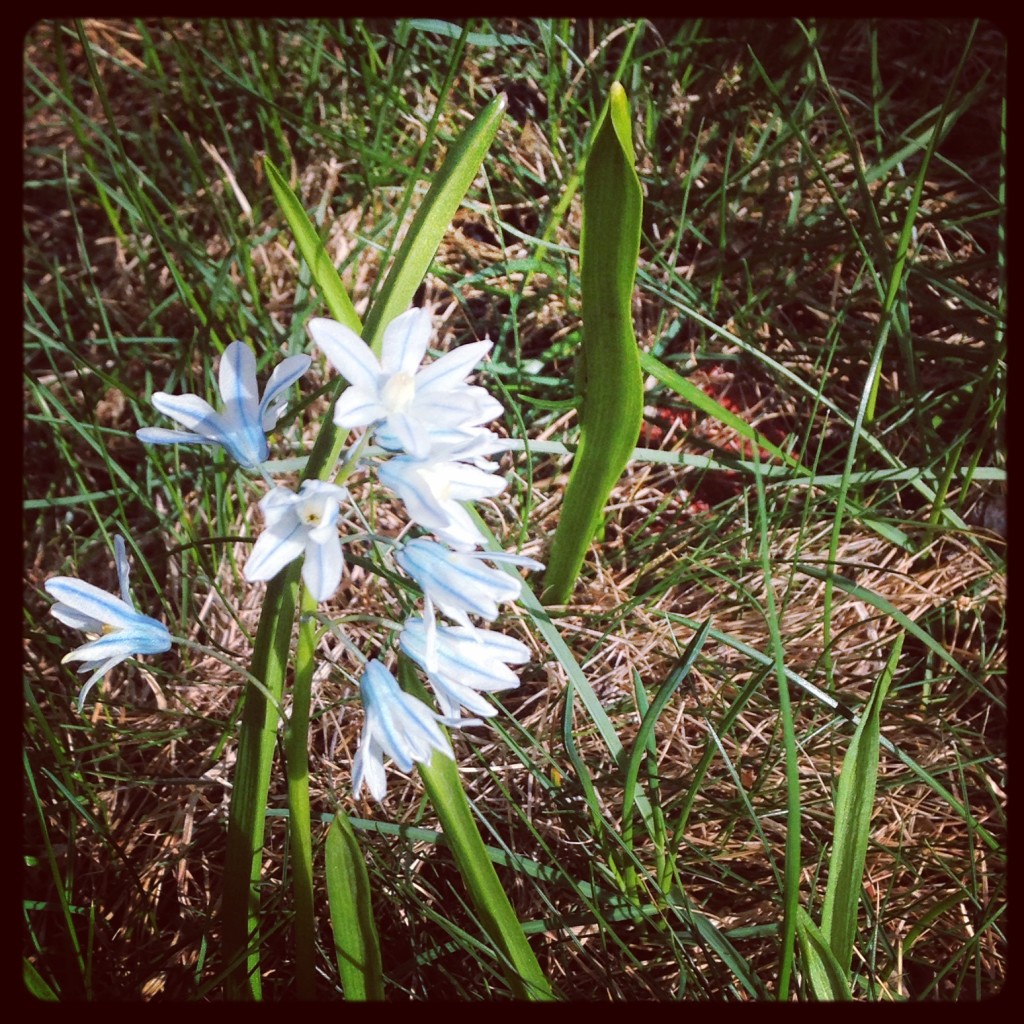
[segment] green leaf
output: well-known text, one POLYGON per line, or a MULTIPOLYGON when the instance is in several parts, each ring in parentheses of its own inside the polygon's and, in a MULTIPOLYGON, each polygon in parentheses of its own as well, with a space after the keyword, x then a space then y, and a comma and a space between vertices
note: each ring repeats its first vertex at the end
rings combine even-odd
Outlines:
POLYGON ((822 916, 822 932, 827 938, 836 961, 845 975, 849 972, 857 926, 857 919, 876 788, 880 737, 880 711, 896 670, 905 635, 902 631, 896 639, 888 661, 872 692, 844 759, 837 787, 833 849, 830 857, 826 890, 822 916))
POLYGON ((44 1001, 58 1001, 58 995, 39 973, 35 967, 27 958, 23 958, 23 980, 26 990, 37 999, 44 1001))
POLYGON ((419 207, 390 270, 367 318, 364 337, 372 347, 385 326, 408 308, 432 261, 440 242, 477 174, 507 108, 506 94, 499 94, 483 109, 449 150, 439 170, 434 174, 431 187, 419 207))
MULTIPOLYGON (((542 971, 494 868, 475 821, 454 760, 445 754, 435 752, 429 764, 417 763, 418 768, 430 801, 440 820, 444 835, 485 929, 499 955, 513 994, 516 999, 547 1000, 554 998, 549 982, 542 971)), ((408 659, 401 657, 399 664, 399 673, 403 688, 424 700, 428 697, 408 659)))
POLYGON ((380 1000, 385 999, 379 940, 372 909, 371 890, 365 860, 347 815, 340 813, 334 819, 328 833, 325 856, 325 870, 331 922, 339 974, 346 1000, 380 1000))
POLYGON ((275 199, 286 219, 298 246, 300 254, 309 267, 313 279, 333 318, 360 334, 362 325, 349 296, 314 226, 294 193, 281 173, 267 156, 264 160, 264 167, 275 199))
POLYGON ((815 999, 822 1001, 848 1000, 852 998, 845 972, 837 961, 826 939, 802 906, 797 908, 796 929, 806 980, 815 999))
POLYGON ((544 597, 545 603, 562 604, 569 600, 588 547, 600 523, 605 504, 628 461, 639 434, 643 410, 643 381, 632 319, 632 298, 639 253, 642 193, 635 167, 628 103, 622 85, 613 82, 604 116, 596 133, 584 172, 581 265, 583 332, 578 374, 581 382, 580 440, 548 560, 544 597))

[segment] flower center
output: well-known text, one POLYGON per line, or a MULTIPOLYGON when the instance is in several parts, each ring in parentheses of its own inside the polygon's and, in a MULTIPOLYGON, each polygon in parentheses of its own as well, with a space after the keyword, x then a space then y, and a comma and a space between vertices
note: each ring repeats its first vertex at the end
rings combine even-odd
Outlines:
POLYGON ((383 387, 381 396, 382 402, 390 413, 401 413, 409 406, 415 395, 415 385, 413 375, 404 372, 400 372, 391 376, 383 387))
POLYGON ((435 498, 441 502, 447 502, 451 500, 451 480, 444 473, 434 466, 420 470, 420 475, 435 498))

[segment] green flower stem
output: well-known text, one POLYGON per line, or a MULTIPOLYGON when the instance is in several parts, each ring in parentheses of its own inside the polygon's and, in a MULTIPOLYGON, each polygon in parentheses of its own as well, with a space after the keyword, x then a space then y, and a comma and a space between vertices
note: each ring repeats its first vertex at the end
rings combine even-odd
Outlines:
MULTIPOLYGON (((555 998, 489 857, 475 821, 454 760, 442 753, 435 753, 429 764, 418 763, 417 767, 432 805, 439 817, 444 835, 485 929, 496 949, 515 998, 535 1000, 550 1000, 555 998)), ((408 659, 403 656, 399 662, 399 677, 403 688, 424 701, 430 699, 408 659)))
POLYGON ((227 982, 228 997, 260 999, 262 992, 259 970, 258 928, 258 887, 260 882, 267 796, 292 626, 297 596, 300 565, 296 560, 269 583, 254 646, 251 672, 264 683, 262 689, 248 683, 242 698, 244 702, 230 805, 223 899, 223 939, 226 962, 233 967, 227 982))
POLYGON ((296 978, 297 995, 301 999, 315 999, 315 918, 313 898, 312 855, 309 790, 309 761, 308 742, 312 676, 314 671, 317 640, 316 600, 304 586, 302 590, 291 711, 285 735, 285 756, 288 785, 289 825, 295 906, 296 978))

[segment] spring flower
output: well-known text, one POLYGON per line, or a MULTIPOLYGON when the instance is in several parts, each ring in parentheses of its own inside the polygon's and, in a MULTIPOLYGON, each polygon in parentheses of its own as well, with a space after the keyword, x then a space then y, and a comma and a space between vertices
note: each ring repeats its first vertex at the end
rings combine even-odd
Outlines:
POLYGON ((507 481, 494 473, 498 466, 482 457, 485 452, 504 446, 498 438, 492 444, 479 437, 469 444, 437 447, 425 458, 404 455, 391 458, 379 468, 378 475, 381 482, 401 498, 411 519, 453 547, 464 550, 485 545, 486 539, 462 503, 496 495, 505 489, 507 481))
POLYGON ((382 801, 387 790, 382 756, 389 755, 401 771, 410 772, 414 762, 429 763, 435 749, 449 757, 453 756, 451 745, 437 723, 442 719, 424 703, 401 689, 391 672, 379 661, 371 660, 367 664, 360 682, 360 692, 365 712, 365 721, 360 743, 352 765, 353 794, 358 797, 364 782, 375 800, 382 801))
POLYGON ((295 558, 304 555, 302 578, 307 588, 317 601, 327 600, 335 591, 340 581, 343 567, 343 557, 337 527, 340 500, 347 496, 346 488, 317 480, 306 480, 302 485, 298 494, 280 485, 258 502, 267 526, 256 542, 244 569, 244 577, 250 581, 269 580, 295 558))
POLYGON ((457 719, 461 706, 480 718, 496 715, 496 709, 482 698, 477 691, 492 692, 516 689, 520 681, 507 664, 524 664, 530 660, 530 650, 520 641, 496 632, 469 627, 436 627, 436 636, 432 635, 428 624, 418 618, 411 618, 406 621, 400 637, 400 648, 424 670, 437 696, 439 705, 447 719, 457 719))
POLYGON ((484 560, 522 565, 535 570, 543 569, 543 564, 527 557, 502 552, 486 551, 459 552, 426 538, 417 538, 406 543, 394 556, 401 568, 418 583, 427 600, 435 605, 444 615, 466 627, 472 626, 467 614, 475 614, 491 622, 497 617, 499 603, 515 601, 520 595, 523 583, 518 577, 483 564, 484 560))
POLYGON ((138 655, 162 653, 170 649, 172 638, 166 627, 158 621, 135 610, 130 596, 128 584, 128 565, 123 537, 116 536, 115 551, 121 598, 114 596, 89 583, 70 577, 54 577, 45 581, 44 587, 57 602, 49 610, 62 623, 98 637, 64 656, 62 663, 81 661, 79 673, 95 669, 80 691, 77 704, 80 712, 88 692, 102 676, 125 659, 138 655))
POLYGON ((414 307, 399 316, 384 329, 380 361, 353 330, 335 321, 319 317, 309 321, 309 334, 328 360, 350 384, 335 406, 334 423, 346 429, 377 424, 376 442, 390 450, 403 450, 417 457, 426 456, 437 433, 457 437, 460 431, 471 430, 501 414, 503 406, 483 388, 466 384, 464 378, 491 348, 490 340, 463 345, 420 370, 432 331, 430 313, 414 307))
POLYGON ((186 431, 144 427, 136 432, 141 441, 154 444, 195 443, 221 446, 244 468, 255 469, 270 456, 265 434, 275 426, 286 404, 285 390, 305 373, 312 360, 308 355, 291 356, 282 361, 271 374, 261 401, 258 392, 255 355, 246 344, 236 341, 227 347, 221 358, 219 368, 219 388, 224 409, 219 413, 203 399, 191 394, 176 396, 161 392, 155 392, 151 401, 158 410, 186 427, 186 431))

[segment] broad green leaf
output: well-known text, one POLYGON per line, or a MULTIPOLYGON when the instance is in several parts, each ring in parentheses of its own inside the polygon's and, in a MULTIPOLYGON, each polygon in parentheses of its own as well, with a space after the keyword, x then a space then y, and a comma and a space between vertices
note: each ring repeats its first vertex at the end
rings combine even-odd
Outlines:
POLYGON ((845 971, 841 968, 824 936, 802 906, 797 908, 796 930, 805 976, 813 996, 820 1001, 848 1000, 852 998, 845 971))
POLYGON ((865 861, 869 840, 878 769, 880 732, 880 711, 898 664, 905 634, 901 632, 896 639, 888 661, 872 692, 844 759, 837 787, 833 844, 829 865, 821 928, 844 975, 848 974, 851 964, 865 861))
POLYGON ((579 366, 580 400, 580 439, 548 561, 544 597, 545 603, 562 604, 569 600, 588 547, 600 523, 603 509, 633 450, 642 423, 643 385, 638 348, 632 324, 632 298, 639 252, 642 192, 636 172, 628 103, 622 85, 613 82, 604 116, 598 129, 584 170, 581 269, 583 329, 579 366))
POLYGON ((347 816, 340 812, 331 823, 326 843, 325 868, 330 915, 339 974, 346 1000, 381 1000, 385 998, 379 941, 372 909, 370 884, 364 857, 347 816))
POLYGON ((264 160, 264 167, 276 201, 287 221, 303 259, 309 267, 313 279, 333 318, 358 333, 362 331, 362 325, 339 275, 328 254, 313 223, 283 176, 267 156, 264 160))

